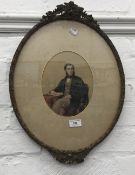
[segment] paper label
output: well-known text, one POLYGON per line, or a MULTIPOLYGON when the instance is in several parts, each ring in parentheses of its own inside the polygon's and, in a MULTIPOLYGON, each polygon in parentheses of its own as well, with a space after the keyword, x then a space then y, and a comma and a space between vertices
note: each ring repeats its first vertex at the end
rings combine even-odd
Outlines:
POLYGON ((82 126, 81 119, 76 119, 72 120, 69 120, 69 127, 78 127, 82 126))

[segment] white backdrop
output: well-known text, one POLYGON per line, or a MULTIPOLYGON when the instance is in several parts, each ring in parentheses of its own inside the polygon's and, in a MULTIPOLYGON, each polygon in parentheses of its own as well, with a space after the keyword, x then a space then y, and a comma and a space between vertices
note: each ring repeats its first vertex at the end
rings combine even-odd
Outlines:
POLYGON ((90 154, 86 158, 84 163, 74 166, 64 165, 54 160, 47 151, 42 148, 29 138, 25 133, 18 122, 13 111, 10 100, 8 86, 8 77, 10 64, 14 53, 19 43, 24 35, 40 18, 46 11, 54 9, 56 5, 68 1, 58 0, 0 0, 0 175, 57 175, 76 175, 74 174, 83 175, 134 175, 135 173, 135 116, 135 0, 110 0, 112 1, 104 0, 74 0, 78 5, 82 6, 98 20, 103 30, 107 32, 108 35, 113 42, 120 55, 124 68, 126 79, 126 94, 124 107, 119 120, 116 126, 112 132, 102 143, 92 150, 90 154))

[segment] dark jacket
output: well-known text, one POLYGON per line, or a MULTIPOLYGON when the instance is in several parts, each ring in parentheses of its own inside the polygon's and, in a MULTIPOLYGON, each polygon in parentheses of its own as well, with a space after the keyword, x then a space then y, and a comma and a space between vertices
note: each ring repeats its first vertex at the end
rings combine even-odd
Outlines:
MULTIPOLYGON (((83 81, 80 77, 74 75, 72 76, 71 87, 70 91, 71 99, 71 105, 75 105, 73 106, 79 107, 81 103, 81 105, 87 105, 88 101, 88 87, 83 81)), ((65 78, 60 81, 58 85, 54 90, 54 91, 58 92, 62 92, 64 93, 65 88, 65 84, 67 76, 65 78)))

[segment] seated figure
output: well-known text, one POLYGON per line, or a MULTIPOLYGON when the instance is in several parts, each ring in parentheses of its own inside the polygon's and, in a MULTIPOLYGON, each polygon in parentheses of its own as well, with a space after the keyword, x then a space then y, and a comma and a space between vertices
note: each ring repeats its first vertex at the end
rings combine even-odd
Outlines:
POLYGON ((88 86, 83 81, 80 77, 75 75, 75 69, 73 64, 67 63, 64 67, 65 72, 66 76, 58 83, 57 87, 50 91, 49 93, 50 97, 45 96, 46 101, 51 108, 54 112, 60 115, 67 116, 71 116, 76 115, 80 112, 84 110, 84 109, 87 105, 89 100, 88 95, 88 86))

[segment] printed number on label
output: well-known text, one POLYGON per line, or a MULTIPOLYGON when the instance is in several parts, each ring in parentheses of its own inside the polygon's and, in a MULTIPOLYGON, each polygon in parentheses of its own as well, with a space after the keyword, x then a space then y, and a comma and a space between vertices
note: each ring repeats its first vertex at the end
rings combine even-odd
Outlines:
POLYGON ((78 127, 82 126, 81 119, 76 119, 72 120, 69 120, 69 127, 78 127))

